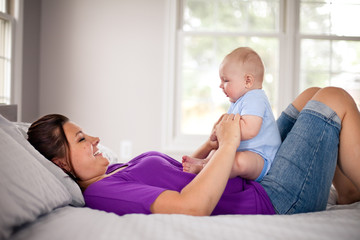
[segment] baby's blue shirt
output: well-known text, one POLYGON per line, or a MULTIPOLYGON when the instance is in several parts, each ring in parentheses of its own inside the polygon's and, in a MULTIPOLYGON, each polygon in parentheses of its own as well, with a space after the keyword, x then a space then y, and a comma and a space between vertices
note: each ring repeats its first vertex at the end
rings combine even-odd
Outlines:
POLYGON ((281 142, 279 131, 273 115, 271 107, 268 99, 263 89, 256 89, 248 92, 241 97, 234 103, 232 103, 228 111, 229 114, 240 114, 241 116, 248 115, 253 115, 261 117, 263 121, 258 135, 251 139, 247 140, 241 141, 240 145, 237 149, 237 151, 252 151, 257 153, 269 162, 267 172, 269 169, 279 147, 281 142))

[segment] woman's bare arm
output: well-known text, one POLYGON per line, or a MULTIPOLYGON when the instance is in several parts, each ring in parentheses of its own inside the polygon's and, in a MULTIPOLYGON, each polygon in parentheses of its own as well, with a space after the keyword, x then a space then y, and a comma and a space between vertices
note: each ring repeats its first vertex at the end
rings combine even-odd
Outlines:
POLYGON ((205 167, 192 181, 179 192, 168 190, 161 193, 151 206, 151 213, 173 213, 193 215, 210 215, 217 204, 226 186, 234 162, 236 149, 240 142, 240 115, 225 115, 216 128, 216 134, 219 144, 219 148, 205 167))

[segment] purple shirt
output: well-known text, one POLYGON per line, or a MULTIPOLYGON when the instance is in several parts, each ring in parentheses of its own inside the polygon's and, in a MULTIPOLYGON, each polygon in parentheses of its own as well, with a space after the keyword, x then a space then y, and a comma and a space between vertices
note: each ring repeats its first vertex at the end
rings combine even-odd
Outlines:
MULTIPOLYGON (((150 214, 150 206, 161 193, 166 190, 172 190, 180 192, 196 175, 191 173, 183 172, 181 163, 164 154, 157 152, 148 152, 138 156, 125 164, 113 164, 108 167, 107 174, 123 166, 128 166, 112 175, 90 185, 83 193, 86 205, 91 208, 115 213, 119 215, 134 213, 150 214)), ((224 192, 219 202, 212 213, 212 215, 227 214, 276 214, 270 200, 265 191, 259 183, 237 177, 229 180, 224 192)))

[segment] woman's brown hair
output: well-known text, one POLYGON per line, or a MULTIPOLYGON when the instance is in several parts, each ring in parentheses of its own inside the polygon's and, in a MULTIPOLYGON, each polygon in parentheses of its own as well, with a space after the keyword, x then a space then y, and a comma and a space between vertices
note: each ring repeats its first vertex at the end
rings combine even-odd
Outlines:
MULTIPOLYGON (((73 168, 68 154, 69 148, 69 144, 66 137, 63 127, 63 125, 69 121, 68 117, 58 114, 50 114, 42 117, 30 125, 27 133, 30 144, 44 156, 51 161, 55 158, 66 158, 70 165, 73 170, 73 168)), ((76 178, 73 173, 67 171, 63 169, 67 174, 75 180, 76 178)))

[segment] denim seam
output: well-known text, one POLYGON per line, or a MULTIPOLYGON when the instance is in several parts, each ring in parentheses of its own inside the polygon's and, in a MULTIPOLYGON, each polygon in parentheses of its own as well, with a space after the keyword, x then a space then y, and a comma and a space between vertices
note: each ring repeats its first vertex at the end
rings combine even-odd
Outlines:
POLYGON ((322 114, 312 110, 308 109, 305 109, 301 112, 303 113, 307 113, 315 116, 318 117, 327 123, 339 129, 340 131, 341 127, 340 123, 339 123, 333 119, 333 118, 338 115, 335 112, 333 113, 329 116, 325 116, 322 114))
MULTIPOLYGON (((320 144, 318 143, 322 142, 324 135, 325 131, 325 127, 324 130, 322 132, 321 136, 317 142, 316 143, 316 148, 312 155, 311 159, 311 163, 308 169, 307 170, 307 174, 302 184, 301 190, 300 190, 297 201, 296 200, 292 206, 291 206, 287 212, 288 214, 291 210, 292 211, 296 210, 296 205, 300 204, 302 206, 303 198, 302 196, 304 192, 306 187, 309 185, 309 178, 313 172, 313 167, 315 160, 315 155, 316 157, 320 147, 320 144)), ((326 125, 326 122, 323 124, 326 125)), ((319 114, 322 116, 324 115, 319 114)))
POLYGON ((286 113, 283 113, 283 116, 287 118, 287 119, 293 123, 295 123, 297 119, 295 119, 286 113))

